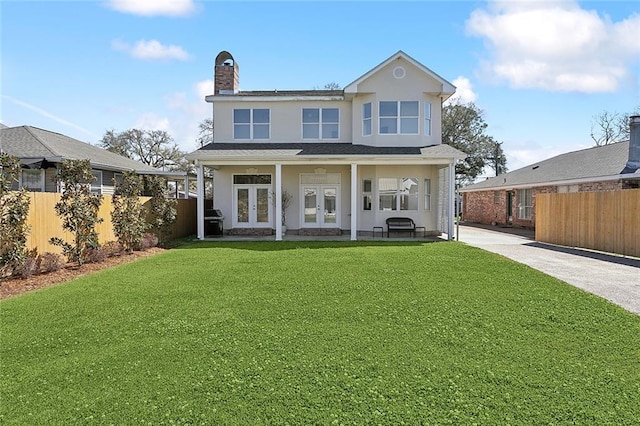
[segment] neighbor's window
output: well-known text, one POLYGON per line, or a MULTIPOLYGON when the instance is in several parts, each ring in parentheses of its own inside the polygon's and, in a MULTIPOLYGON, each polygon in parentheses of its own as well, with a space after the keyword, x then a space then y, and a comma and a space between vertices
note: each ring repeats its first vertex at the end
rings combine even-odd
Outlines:
POLYGON ((494 191, 493 198, 493 204, 499 204, 500 202, 500 191, 494 191))
POLYGON ((416 101, 380 101, 379 106, 379 134, 418 134, 419 103, 416 101))
POLYGON ((302 111, 303 133, 303 139, 339 139, 339 108, 304 108, 302 111))
POLYGON ((431 179, 425 179, 424 182, 424 206, 425 210, 431 210, 431 179))
POLYGON ((372 105, 370 102, 363 104, 363 125, 362 123, 363 129, 363 136, 368 136, 372 134, 372 105))
POLYGON ((94 178, 90 184, 91 193, 99 195, 102 194, 102 171, 92 170, 91 172, 94 177, 94 178))
POLYGON ((41 169, 23 169, 21 175, 21 187, 25 187, 28 191, 39 192, 44 191, 44 187, 43 172, 41 169))
POLYGON ((270 109, 234 109, 233 117, 234 127, 234 139, 269 139, 270 135, 270 109))
POLYGON ((388 210, 418 210, 418 178, 379 178, 378 180, 379 210, 383 211, 388 210))
POLYGON ((363 210, 367 211, 372 210, 372 180, 370 179, 364 179, 363 182, 363 188, 362 192, 363 202, 363 210))
POLYGON ((517 191, 518 215, 517 214, 518 219, 532 219, 532 188, 527 189, 521 189, 517 191))
POLYGON ((431 103, 425 101, 424 106, 424 129, 425 135, 430 136, 431 134, 431 103))

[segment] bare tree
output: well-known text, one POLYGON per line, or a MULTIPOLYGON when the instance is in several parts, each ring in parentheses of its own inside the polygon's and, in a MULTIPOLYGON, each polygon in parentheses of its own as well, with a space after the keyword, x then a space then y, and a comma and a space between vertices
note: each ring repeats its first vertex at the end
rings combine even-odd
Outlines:
POLYGON ((629 116, 640 114, 640 105, 635 107, 634 113, 623 113, 604 111, 592 118, 591 125, 591 137, 597 146, 606 145, 629 140, 630 136, 630 130, 628 120, 629 116))
POLYGON ((207 118, 200 122, 198 126, 199 128, 199 133, 196 141, 199 147, 202 147, 208 144, 213 142, 214 134, 214 123, 212 118, 207 118))
POLYGON ((324 85, 324 89, 327 90, 340 90, 341 88, 341 87, 337 82, 333 81, 324 85))

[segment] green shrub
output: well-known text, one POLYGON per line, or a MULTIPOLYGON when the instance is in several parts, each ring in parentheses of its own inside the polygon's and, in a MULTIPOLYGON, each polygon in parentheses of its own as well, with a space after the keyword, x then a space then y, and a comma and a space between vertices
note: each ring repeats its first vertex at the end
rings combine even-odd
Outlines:
POLYGON ((99 247, 98 235, 94 227, 104 219, 98 217, 99 208, 102 201, 101 195, 92 194, 90 190, 90 183, 94 178, 91 172, 91 166, 89 160, 65 160, 56 177, 57 182, 63 186, 63 194, 60 201, 56 204, 55 209, 58 215, 62 218, 63 228, 74 235, 73 245, 59 238, 51 238, 49 243, 63 247, 63 253, 70 262, 74 262, 81 266, 85 261, 85 254, 88 248, 95 249, 99 247))
POLYGON ((135 247, 139 246, 145 232, 149 226, 146 222, 143 213, 143 208, 139 198, 143 187, 142 178, 133 172, 124 172, 122 181, 116 181, 114 196, 112 200, 113 208, 111 215, 114 231, 119 242, 125 251, 129 253, 133 251, 135 247))
POLYGON ((21 267, 27 256, 26 239, 29 229, 27 222, 27 217, 29 209, 29 199, 27 191, 23 188, 17 191, 11 191, 12 185, 18 181, 18 177, 21 169, 17 158, 0 152, 0 270, 0 277, 15 273, 17 269, 21 267))

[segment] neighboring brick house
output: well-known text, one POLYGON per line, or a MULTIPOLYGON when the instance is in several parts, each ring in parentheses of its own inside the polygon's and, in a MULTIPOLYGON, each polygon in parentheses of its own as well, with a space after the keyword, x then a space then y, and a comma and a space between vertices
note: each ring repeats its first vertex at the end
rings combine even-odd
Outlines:
POLYGON ((604 191, 638 188, 640 184, 640 171, 638 167, 640 160, 640 134, 637 130, 640 117, 634 116, 632 120, 632 131, 631 142, 623 142, 566 153, 465 187, 460 190, 463 197, 463 220, 467 222, 498 225, 511 225, 516 227, 535 228, 535 201, 537 194, 604 191))
POLYGON ((198 237, 204 238, 205 210, 203 192, 203 166, 213 170, 214 206, 224 214, 224 230, 234 234, 272 235, 279 241, 285 233, 300 235, 349 235, 353 241, 360 235, 371 235, 374 229, 384 227, 386 218, 400 216, 411 219, 428 234, 453 233, 454 166, 465 154, 441 142, 442 103, 456 91, 453 85, 402 51, 397 52, 341 90, 240 91, 238 65, 230 53, 223 51, 216 57, 214 94, 205 97, 212 105, 215 133, 213 142, 187 156, 195 162, 199 175, 198 237), (281 201, 283 193, 291 196, 289 209, 283 212, 281 201), (284 231, 282 218, 286 218, 288 231, 284 231))
POLYGON ((91 184, 91 191, 97 194, 114 194, 114 179, 126 171, 134 171, 139 174, 152 175, 159 175, 174 181, 185 180, 185 172, 167 172, 114 153, 96 146, 80 141, 62 134, 30 126, 0 127, 0 151, 19 158, 22 169, 16 187, 26 187, 29 191, 42 192, 60 192, 55 178, 59 165, 65 160, 90 160, 92 172, 96 179, 91 184))

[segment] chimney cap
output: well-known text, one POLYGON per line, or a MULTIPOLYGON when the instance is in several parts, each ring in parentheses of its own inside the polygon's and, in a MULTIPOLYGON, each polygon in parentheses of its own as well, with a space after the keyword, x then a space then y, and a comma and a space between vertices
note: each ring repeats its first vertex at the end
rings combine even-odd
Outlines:
POLYGON ((640 115, 636 114, 629 116, 629 122, 632 123, 640 123, 640 115))

